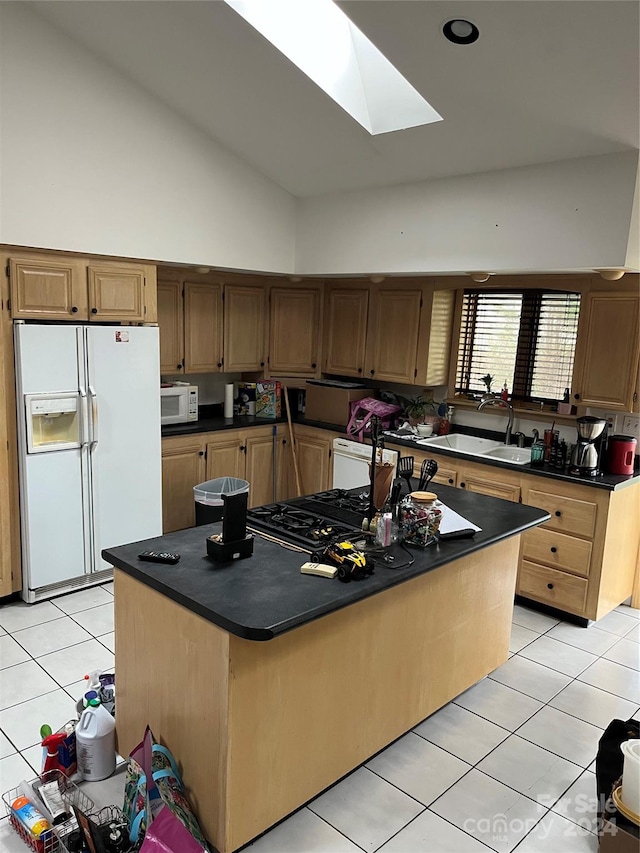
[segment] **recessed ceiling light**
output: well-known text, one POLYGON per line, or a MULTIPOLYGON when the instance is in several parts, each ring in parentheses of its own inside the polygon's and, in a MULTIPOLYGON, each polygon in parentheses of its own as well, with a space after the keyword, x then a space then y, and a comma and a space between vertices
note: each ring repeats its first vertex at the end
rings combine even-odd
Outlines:
POLYGON ((475 42, 479 37, 479 30, 476 25, 469 21, 464 19, 453 19, 446 22, 443 27, 443 34, 449 41, 455 44, 467 45, 475 42))

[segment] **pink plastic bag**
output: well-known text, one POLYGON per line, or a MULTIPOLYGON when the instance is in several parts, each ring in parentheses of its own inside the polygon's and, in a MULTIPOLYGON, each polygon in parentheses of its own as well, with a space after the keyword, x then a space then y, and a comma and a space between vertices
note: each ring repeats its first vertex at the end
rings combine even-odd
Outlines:
POLYGON ((351 416, 347 428, 347 434, 356 437, 362 442, 372 416, 376 416, 381 419, 383 429, 387 429, 391 428, 392 417, 402 411, 401 407, 396 405, 386 403, 371 397, 356 401, 351 402, 351 416))
POLYGON ((165 806, 159 812, 146 831, 145 837, 141 847, 139 853, 202 853, 205 849, 190 833, 177 817, 165 806))

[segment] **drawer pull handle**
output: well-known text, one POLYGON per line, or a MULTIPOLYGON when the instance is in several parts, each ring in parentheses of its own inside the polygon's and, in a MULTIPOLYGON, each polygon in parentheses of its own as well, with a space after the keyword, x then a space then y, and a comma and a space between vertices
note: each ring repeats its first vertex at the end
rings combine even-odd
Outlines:
POLYGON ((547 586, 548 589, 552 590, 554 586, 554 584, 552 583, 548 583, 547 586))
POLYGON ((561 517, 561 511, 557 510, 556 509, 555 513, 554 513, 556 517, 561 517))
POLYGON ((557 547, 554 546, 550 548, 551 553, 554 553, 554 555, 557 551, 557 547))

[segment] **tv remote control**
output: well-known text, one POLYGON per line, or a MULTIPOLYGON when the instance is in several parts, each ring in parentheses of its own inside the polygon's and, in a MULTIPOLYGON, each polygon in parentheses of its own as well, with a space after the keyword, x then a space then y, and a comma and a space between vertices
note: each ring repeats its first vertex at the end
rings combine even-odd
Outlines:
POLYGON ((142 561, 171 564, 176 564, 180 559, 180 554, 176 553, 166 552, 144 551, 138 555, 138 559, 142 561))

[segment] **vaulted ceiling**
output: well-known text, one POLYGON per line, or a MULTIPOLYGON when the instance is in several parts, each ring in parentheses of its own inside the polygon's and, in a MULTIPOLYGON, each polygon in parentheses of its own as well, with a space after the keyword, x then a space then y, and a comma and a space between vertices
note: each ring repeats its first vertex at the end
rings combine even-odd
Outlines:
POLYGON ((442 122, 372 137, 221 0, 149 0, 61 2, 33 2, 33 9, 81 44, 294 195, 302 197, 366 187, 380 187, 639 148, 639 3, 635 0, 433 0, 347 0, 338 4, 444 118, 442 122), (452 18, 468 18, 480 28, 480 40, 470 47, 451 44, 441 35, 442 24, 452 18))

